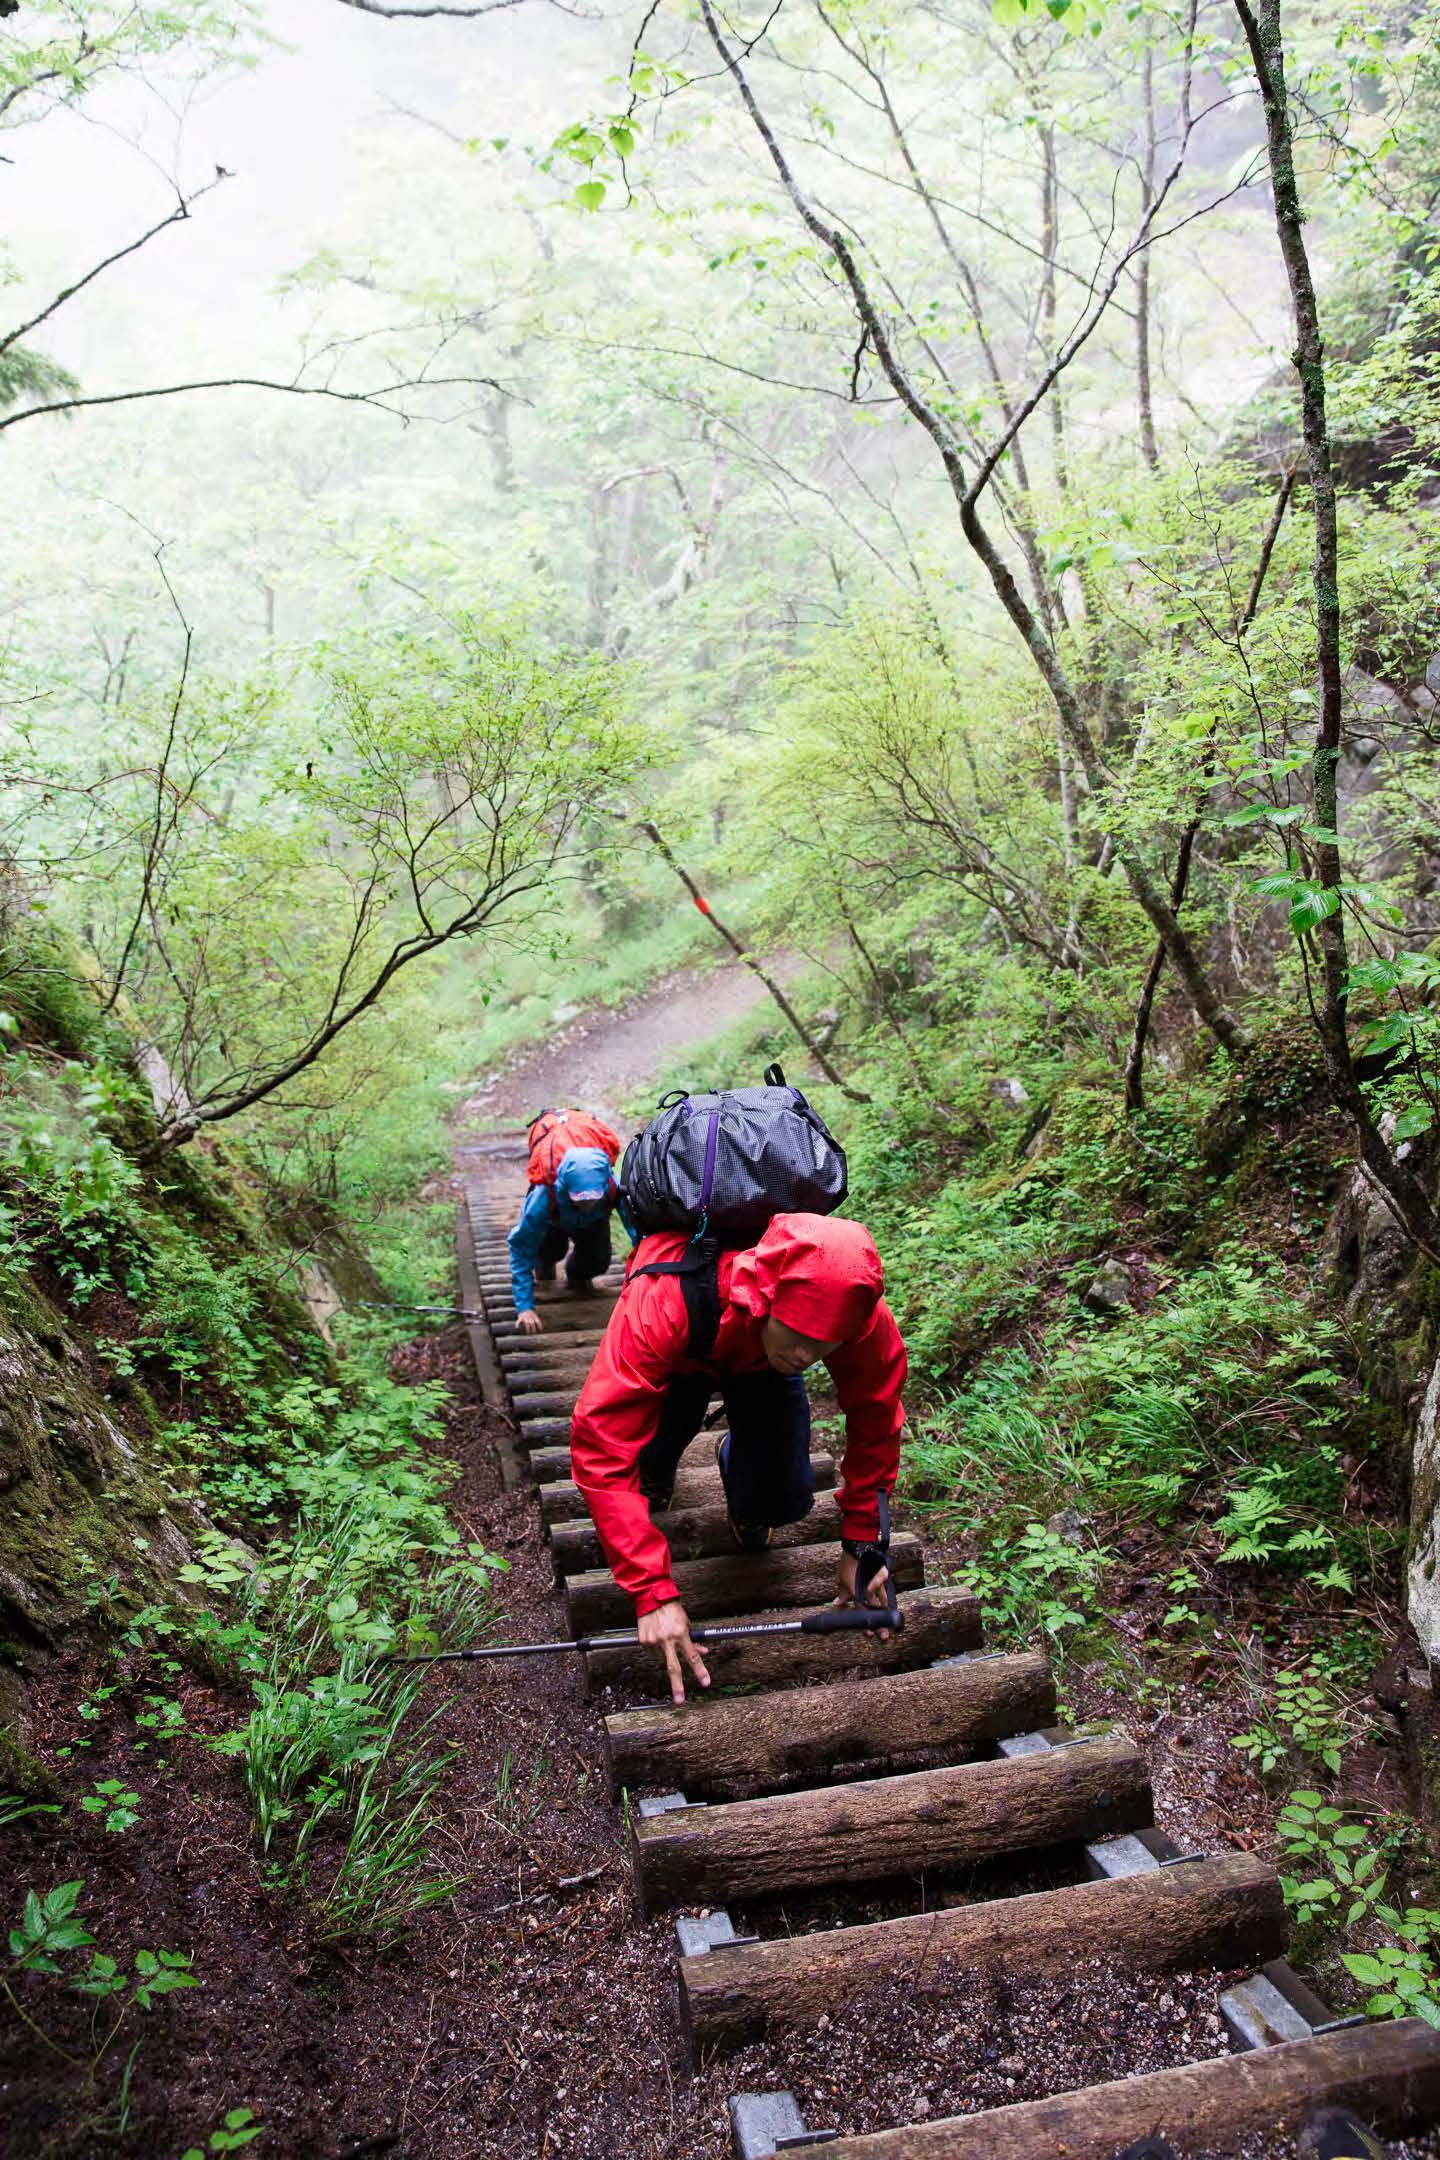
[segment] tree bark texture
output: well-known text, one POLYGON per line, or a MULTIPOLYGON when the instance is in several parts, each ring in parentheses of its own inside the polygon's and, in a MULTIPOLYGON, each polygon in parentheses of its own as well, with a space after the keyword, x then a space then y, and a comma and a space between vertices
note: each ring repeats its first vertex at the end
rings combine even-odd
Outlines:
POLYGON ((1143 2137, 1162 2137, 1177 2155, 1232 2149, 1243 2136, 1296 2128, 1309 2106, 1346 2107, 1386 2135, 1427 2127, 1440 2111, 1440 2035, 1417 2018, 1357 2028, 1124 2079, 1043 2100, 835 2142, 823 2147, 827 2160, 1001 2160, 1112 2160, 1123 2147, 1143 2137))
MULTIPOLYGON (((529 1451, 538 1443, 547 1449, 559 1445, 563 1450, 568 1475, 571 1420, 569 1414, 559 1417, 532 1416, 515 1418, 519 1442, 529 1451)), ((530 1461, 531 1475, 539 1476, 534 1467, 533 1452, 530 1461)))
MULTIPOLYGON (((901 1593, 898 1602, 906 1621, 903 1631, 885 1643, 866 1631, 813 1636, 791 1635, 706 1644, 705 1655, 714 1690, 776 1688, 851 1672, 865 1675, 913 1669, 978 1646, 982 1629, 978 1597, 968 1591, 950 1587, 901 1593)), ((654 1690, 660 1683, 661 1668, 655 1652, 627 1644, 587 1653, 584 1660, 591 1692, 610 1685, 635 1684, 654 1690)), ((794 1613, 774 1610, 744 1614, 754 1620, 794 1618, 794 1613)))
POLYGON ((957 1968, 1009 1969, 1026 1975, 1072 1967, 1078 1949, 1138 1972, 1253 1966, 1282 1953, 1289 1925, 1274 1870, 1249 1855, 1236 1854, 1111 1880, 1103 1880, 853 1927, 824 1930, 681 1959, 681 2011, 694 2051, 734 2046, 770 2030, 812 2024, 867 1982, 894 1979, 917 1989, 957 1968))
POLYGON ((527 1415, 548 1417, 569 1416, 573 1411, 579 1390, 578 1380, 567 1387, 510 1389, 511 1401, 517 1418, 523 1423, 527 1415))
POLYGON ((1128 1737, 1111 1734, 1083 1744, 1033 1754, 632 1820, 631 1848, 637 1894, 645 1914, 677 1904, 761 1897, 788 1889, 893 1878, 967 1866, 1004 1855, 1115 1834, 1146 1826, 1153 1820, 1149 1773, 1143 1758, 1128 1737))
MULTIPOLYGON (((691 1620, 748 1612, 752 1608, 829 1604, 836 1591, 836 1551, 830 1547, 799 1546, 677 1563, 671 1572, 691 1620)), ((574 1634, 633 1624, 633 1608, 628 1595, 617 1586, 608 1570, 596 1569, 571 1577, 566 1586, 567 1616, 574 1634)), ((913 1589, 924 1585, 924 1558, 919 1540, 907 1532, 893 1536, 890 1551, 891 1578, 899 1589, 913 1589)))
POLYGON ((1056 1710, 1055 1684, 1043 1657, 1028 1655, 1004 1656, 748 1698, 687 1701, 682 1707, 617 1711, 604 1720, 605 1749, 612 1793, 642 1785, 682 1791, 689 1797, 730 1800, 828 1782, 867 1766, 873 1774, 936 1767, 963 1761, 988 1741, 1052 1725, 1056 1710))

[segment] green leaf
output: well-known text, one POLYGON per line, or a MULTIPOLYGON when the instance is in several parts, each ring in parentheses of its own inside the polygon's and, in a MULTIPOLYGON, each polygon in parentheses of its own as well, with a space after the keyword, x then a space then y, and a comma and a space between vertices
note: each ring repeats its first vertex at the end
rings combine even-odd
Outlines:
POLYGON ((1341 906, 1341 893, 1337 888, 1305 887, 1292 902, 1290 909, 1290 925, 1293 932, 1298 935, 1313 929, 1322 921, 1335 914, 1341 906))
POLYGON ((1363 1953, 1342 1953, 1341 1961, 1352 1976, 1363 1984, 1373 1986, 1384 1985, 1390 1977, 1385 1967, 1373 1956, 1363 1953))
POLYGON ((597 211, 604 201, 607 190, 605 181, 592 178, 578 184, 573 191, 573 199, 579 207, 589 212, 597 211))

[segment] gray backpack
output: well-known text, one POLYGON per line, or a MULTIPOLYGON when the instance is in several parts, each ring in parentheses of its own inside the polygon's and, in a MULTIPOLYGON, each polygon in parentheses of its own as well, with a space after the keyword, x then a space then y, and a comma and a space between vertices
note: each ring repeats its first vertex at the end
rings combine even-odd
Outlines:
POLYGON ((663 1230, 688 1232, 692 1246, 682 1261, 650 1264, 632 1272, 680 1276, 690 1322, 689 1355, 702 1358, 713 1345, 720 1318, 717 1266, 719 1251, 754 1245, 774 1215, 787 1212, 829 1214, 847 1195, 846 1154, 799 1090, 788 1086, 779 1064, 766 1069, 763 1086, 690 1095, 680 1090, 662 1099, 658 1114, 627 1147, 621 1167, 621 1205, 626 1218, 639 1235, 663 1230))

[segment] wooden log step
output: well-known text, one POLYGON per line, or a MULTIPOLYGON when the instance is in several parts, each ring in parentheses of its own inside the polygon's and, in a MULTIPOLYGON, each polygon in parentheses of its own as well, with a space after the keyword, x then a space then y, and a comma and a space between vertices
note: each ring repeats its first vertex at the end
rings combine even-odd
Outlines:
POLYGON ((512 1392, 570 1383, 577 1388, 583 1384, 591 1368, 594 1356, 588 1350, 577 1357, 542 1360, 501 1358, 503 1376, 512 1392))
MULTIPOLYGON (((832 1548, 801 1545, 678 1563, 671 1572, 692 1620, 745 1612, 749 1607, 818 1606, 829 1603, 835 1593, 836 1554, 832 1548)), ((573 1575, 566 1583, 567 1617, 574 1634, 633 1625, 633 1605, 605 1568, 573 1575)), ((924 1584, 923 1552, 919 1540, 906 1532, 893 1536, 890 1555, 891 1576, 899 1589, 913 1589, 924 1584)))
MULTIPOLYGON (((571 1471, 571 1458, 569 1446, 543 1445, 531 1448, 529 1452, 529 1466, 531 1474, 541 1487, 542 1495, 557 1485, 569 1484, 571 1471)), ((567 1434, 570 1426, 566 1420, 563 1428, 567 1434)), ((549 1423, 559 1423, 562 1421, 543 1421, 549 1423)))
MULTIPOLYGON (((737 1550, 722 1493, 695 1506, 678 1506, 652 1514, 652 1519, 665 1535, 675 1562, 733 1553, 737 1550)), ((557 1578, 603 1566, 604 1556, 594 1524, 587 1519, 558 1523, 551 1530, 550 1541, 557 1578)), ((776 1528, 771 1550, 823 1542, 837 1544, 841 1535, 839 1511, 832 1493, 818 1495, 812 1513, 798 1522, 776 1528)))
MULTIPOLYGON (((705 1653, 714 1691, 779 1687, 847 1672, 872 1673, 912 1669, 975 1647, 981 1640, 982 1624, 978 1597, 961 1587, 903 1591, 898 1599, 906 1627, 886 1644, 867 1632, 749 1638, 729 1643, 707 1645, 705 1653)), ((592 1694, 609 1685, 622 1683, 656 1688, 663 1683, 663 1667, 656 1652, 632 1646, 617 1646, 585 1654, 586 1679, 592 1694)), ((794 1618, 793 1612, 773 1610, 742 1615, 751 1620, 794 1618)))
MULTIPOLYGON (((718 1470, 713 1463, 700 1460, 692 1467, 680 1466, 674 1487, 673 1504, 676 1509, 690 1508, 723 1502, 723 1491, 718 1470)), ((543 1521, 548 1525, 589 1517, 583 1494, 570 1476, 568 1462, 559 1482, 547 1483, 539 1496, 543 1521)), ((833 1457, 824 1451, 811 1456, 812 1469, 818 1493, 832 1490, 836 1481, 836 1469, 833 1457)))
POLYGON ((641 1785, 661 1786, 697 1798, 734 1799, 832 1781, 845 1765, 869 1764, 877 1771, 910 1771, 963 1761, 990 1740, 1054 1723, 1056 1708, 1055 1682, 1042 1656, 1025 1653, 843 1682, 786 1693, 743 1698, 689 1700, 682 1705, 615 1712, 603 1721, 611 1794, 641 1785))
POLYGON ((557 1370, 529 1368, 501 1370, 512 1400, 518 1404, 525 1398, 541 1393, 568 1390, 573 1403, 588 1377, 589 1366, 588 1362, 575 1367, 561 1367, 557 1370))
POLYGON ((1296 2130, 1309 2106, 1347 2107, 1385 2135, 1400 2135, 1432 2125, 1440 2111, 1440 2034, 1417 2018, 1362 2026, 1093 2086, 1050 2098, 827 2143, 822 2149, 827 2160, 1000 2160, 1113 2160, 1121 2148, 1143 2137, 1161 2137, 1177 2155, 1234 2148, 1244 2136, 1296 2130))
MULTIPOLYGON (((934 1973, 941 1962, 1027 1973, 1068 1968, 1078 1953, 1108 1957, 1135 1971, 1252 1967, 1281 1953, 1289 1934, 1280 1882, 1272 1869, 1251 1855, 1238 1853, 1114 1879, 1100 1880, 865 1925, 822 1930, 734 1949, 724 1947, 679 1961, 682 2017, 694 2051, 734 2046, 775 2028, 812 2024, 866 1981, 893 1978, 903 1984, 934 1973)), ((786 1703, 804 1702, 804 1693, 785 1696, 786 1703)))
POLYGON ((534 1417, 554 1417, 573 1412, 580 1388, 576 1386, 571 1388, 511 1390, 511 1401, 517 1417, 524 1420, 527 1415, 534 1417))
MULTIPOLYGON (((597 1317, 604 1321, 617 1299, 619 1288, 602 1279, 595 1291, 585 1296, 578 1295, 563 1282, 534 1285, 534 1303, 548 1331, 560 1314, 581 1316, 585 1324, 594 1327, 597 1317)), ((479 1285, 482 1296, 497 1318, 511 1324, 518 1316, 510 1284, 482 1280, 479 1285)))
POLYGON ((546 1447, 558 1443, 566 1443, 563 1448, 568 1463, 571 1420, 569 1415, 556 1416, 532 1414, 516 1414, 517 1443, 523 1450, 530 1450, 536 1442, 546 1447))
POLYGON ((588 1335, 578 1338, 571 1334, 531 1334, 505 1340, 497 1345, 497 1353, 506 1369, 536 1369, 575 1368, 583 1372, 587 1370, 602 1337, 588 1335))
MULTIPOLYGON (((573 1290, 562 1273, 552 1281, 535 1283, 535 1305, 569 1305, 578 1311, 585 1309, 597 1313, 614 1302, 620 1294, 620 1274, 599 1274, 594 1279, 594 1290, 583 1296, 573 1290)), ((510 1268, 480 1268, 479 1287, 500 1304, 514 1306, 510 1268)))
POLYGON ((487 1313, 498 1347, 509 1348, 544 1345, 577 1349, 587 1343, 597 1343, 603 1338, 605 1323, 579 1306, 572 1310, 561 1306, 551 1306, 543 1316, 543 1330, 538 1336, 519 1329, 512 1304, 503 1315, 487 1300, 487 1313))
MULTIPOLYGON (((618 1295, 623 1279, 618 1268, 592 1279, 594 1287, 588 1294, 580 1294, 573 1290, 562 1271, 553 1278, 536 1278, 532 1285, 537 1303, 546 1300, 598 1307, 606 1300, 612 1301, 618 1295)), ((509 1266, 480 1265, 476 1272, 483 1291, 503 1299, 511 1296, 513 1280, 509 1266)))
MULTIPOLYGON (((489 1256, 481 1254, 476 1261, 477 1274, 484 1286, 508 1291, 513 1281, 508 1255, 489 1256)), ((548 1290, 568 1294, 569 1287, 563 1263, 556 1275, 551 1277, 536 1276, 533 1281, 537 1291, 548 1290)), ((590 1279, 605 1290, 616 1290, 623 1278, 623 1264, 616 1260, 598 1276, 590 1279)))
POLYGON ((646 1914, 668 1906, 752 1898, 802 1886, 876 1880, 960 1867, 1019 1852, 1104 1837, 1151 1823, 1152 1790, 1145 1760, 1126 1735, 1114 1734, 1047 1752, 686 1810, 631 1821, 631 1848, 637 1894, 646 1914))

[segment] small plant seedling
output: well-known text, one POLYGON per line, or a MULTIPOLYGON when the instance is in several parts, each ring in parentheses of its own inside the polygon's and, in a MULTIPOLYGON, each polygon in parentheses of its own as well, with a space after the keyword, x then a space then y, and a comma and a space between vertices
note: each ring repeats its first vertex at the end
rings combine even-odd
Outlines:
POLYGON ((83 1878, 57 1885, 43 1897, 32 1888, 26 1892, 20 1924, 10 1931, 8 1940, 13 1969, 53 1975, 62 1970, 56 1960, 61 1953, 91 1946, 94 1940, 75 1911, 83 1885, 83 1878))
POLYGON ((1340 1772, 1345 1736, 1333 1699, 1309 1668, 1283 1671, 1276 1676, 1274 1706, 1247 1731, 1232 1737, 1231 1745, 1247 1756, 1263 1776, 1270 1774, 1293 1753, 1318 1762, 1336 1776, 1340 1772))
POLYGON ((221 2126, 212 2131, 205 2147, 189 2146, 180 2160, 207 2160, 207 2155, 228 2153, 240 2150, 262 2135, 263 2125, 256 2120, 252 2110, 247 2107, 237 2107, 228 2111, 221 2126))
POLYGON ((1387 1836, 1376 1840, 1367 1824, 1346 1819, 1345 1811, 1325 1801, 1317 1791, 1301 1790, 1290 1793, 1277 1823, 1286 1857, 1307 1863, 1318 1872, 1304 1880, 1297 1874, 1280 1877, 1286 1901, 1302 1922, 1333 1917, 1347 1930, 1372 1912, 1395 1926, 1400 1916, 1384 1901, 1392 1846, 1387 1836))
POLYGON ((105 1830, 121 1835, 140 1821, 139 1794, 127 1789, 120 1779, 108 1779, 98 1782, 93 1792, 81 1799, 82 1809, 89 1814, 103 1816, 105 1830))

